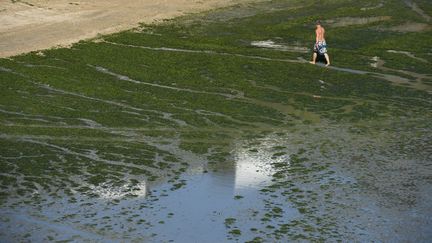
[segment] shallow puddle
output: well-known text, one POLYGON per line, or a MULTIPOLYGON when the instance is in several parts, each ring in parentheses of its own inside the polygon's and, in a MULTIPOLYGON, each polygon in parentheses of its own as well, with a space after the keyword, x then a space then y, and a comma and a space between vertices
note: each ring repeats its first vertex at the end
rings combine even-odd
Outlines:
MULTIPOLYGON (((195 175, 191 175, 184 177, 186 185, 182 188, 169 193, 167 197, 160 197, 160 192, 169 192, 169 186, 158 187, 152 195, 159 199, 150 214, 145 214, 144 218, 157 220, 163 219, 163 223, 155 224, 150 231, 158 234, 153 238, 157 241, 175 240, 177 242, 200 242, 207 241, 222 242, 233 237, 242 241, 252 239, 253 232, 249 229, 257 229, 262 227, 259 218, 266 208, 265 197, 259 191, 271 183, 272 170, 270 163, 272 155, 262 150, 258 153, 250 151, 246 148, 240 148, 234 152, 234 163, 221 168, 215 168, 207 173, 195 175)), ((293 218, 298 214, 297 210, 284 203, 284 218, 293 218)), ((283 163, 289 163, 289 157, 279 158, 283 163)))
POLYGON ((281 51, 285 51, 303 53, 308 53, 309 51, 309 49, 305 47, 295 46, 290 46, 282 44, 278 44, 271 40, 268 40, 264 41, 253 41, 251 42, 251 46, 263 48, 266 48, 281 51))
MULTIPOLYGON (((228 239, 250 240, 256 232, 250 230, 263 228, 260 218, 268 208, 269 197, 262 194, 261 190, 270 185, 274 171, 271 163, 283 163, 289 166, 290 157, 284 152, 275 157, 275 140, 262 139, 251 147, 247 144, 239 144, 233 147, 231 162, 206 165, 198 162, 189 172, 180 177, 177 184, 153 182, 149 184, 143 181, 135 185, 128 184, 118 185, 103 182, 97 186, 88 185, 95 198, 90 198, 75 190, 72 195, 61 195, 62 200, 52 198, 46 194, 39 195, 43 203, 35 206, 17 205, 14 209, 3 211, 0 215, 0 219, 3 223, 1 229, 3 233, 10 231, 11 235, 7 234, 2 236, 11 239, 18 235, 28 235, 28 240, 39 241, 54 238, 58 240, 74 240, 85 239, 111 241, 118 239, 150 239, 157 242, 174 240, 177 242, 206 241, 210 238, 216 242, 222 242, 228 239)), ((283 219, 292 219, 299 215, 297 209, 291 207, 289 203, 273 198, 272 205, 279 202, 283 210, 283 219)))

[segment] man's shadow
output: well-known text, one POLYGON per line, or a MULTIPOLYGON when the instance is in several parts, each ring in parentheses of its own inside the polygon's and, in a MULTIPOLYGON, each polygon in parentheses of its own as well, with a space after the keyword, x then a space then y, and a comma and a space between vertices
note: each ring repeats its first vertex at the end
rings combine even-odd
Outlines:
POLYGON ((324 55, 322 54, 317 54, 316 63, 322 63, 326 65, 327 63, 327 62, 324 55))

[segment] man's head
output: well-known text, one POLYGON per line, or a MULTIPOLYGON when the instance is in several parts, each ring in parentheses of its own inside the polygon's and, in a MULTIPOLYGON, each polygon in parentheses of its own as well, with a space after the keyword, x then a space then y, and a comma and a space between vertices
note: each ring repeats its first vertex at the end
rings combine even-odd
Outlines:
POLYGON ((321 26, 321 21, 319 20, 316 21, 316 26, 321 26))

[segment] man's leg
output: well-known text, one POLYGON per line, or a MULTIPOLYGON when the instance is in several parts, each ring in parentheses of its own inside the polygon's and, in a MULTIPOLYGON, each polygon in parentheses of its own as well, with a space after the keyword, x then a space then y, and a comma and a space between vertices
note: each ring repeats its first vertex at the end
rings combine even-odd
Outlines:
POLYGON ((316 63, 317 56, 317 54, 315 51, 313 54, 313 60, 309 63, 314 64, 316 63))
POLYGON ((326 66, 329 66, 330 64, 330 59, 328 54, 326 52, 324 55, 327 62, 326 66))

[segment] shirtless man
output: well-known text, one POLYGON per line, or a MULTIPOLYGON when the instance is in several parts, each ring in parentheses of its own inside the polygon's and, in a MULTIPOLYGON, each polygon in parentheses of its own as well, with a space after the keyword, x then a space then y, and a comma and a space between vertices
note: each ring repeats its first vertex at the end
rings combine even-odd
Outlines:
POLYGON ((316 37, 316 42, 314 46, 314 50, 313 57, 312 61, 309 63, 314 64, 316 63, 317 56, 318 54, 323 55, 324 55, 327 62, 326 66, 329 66, 330 64, 330 59, 328 54, 327 53, 327 47, 325 39, 325 29, 321 26, 321 22, 317 20, 316 25, 316 31, 315 29, 316 37))

